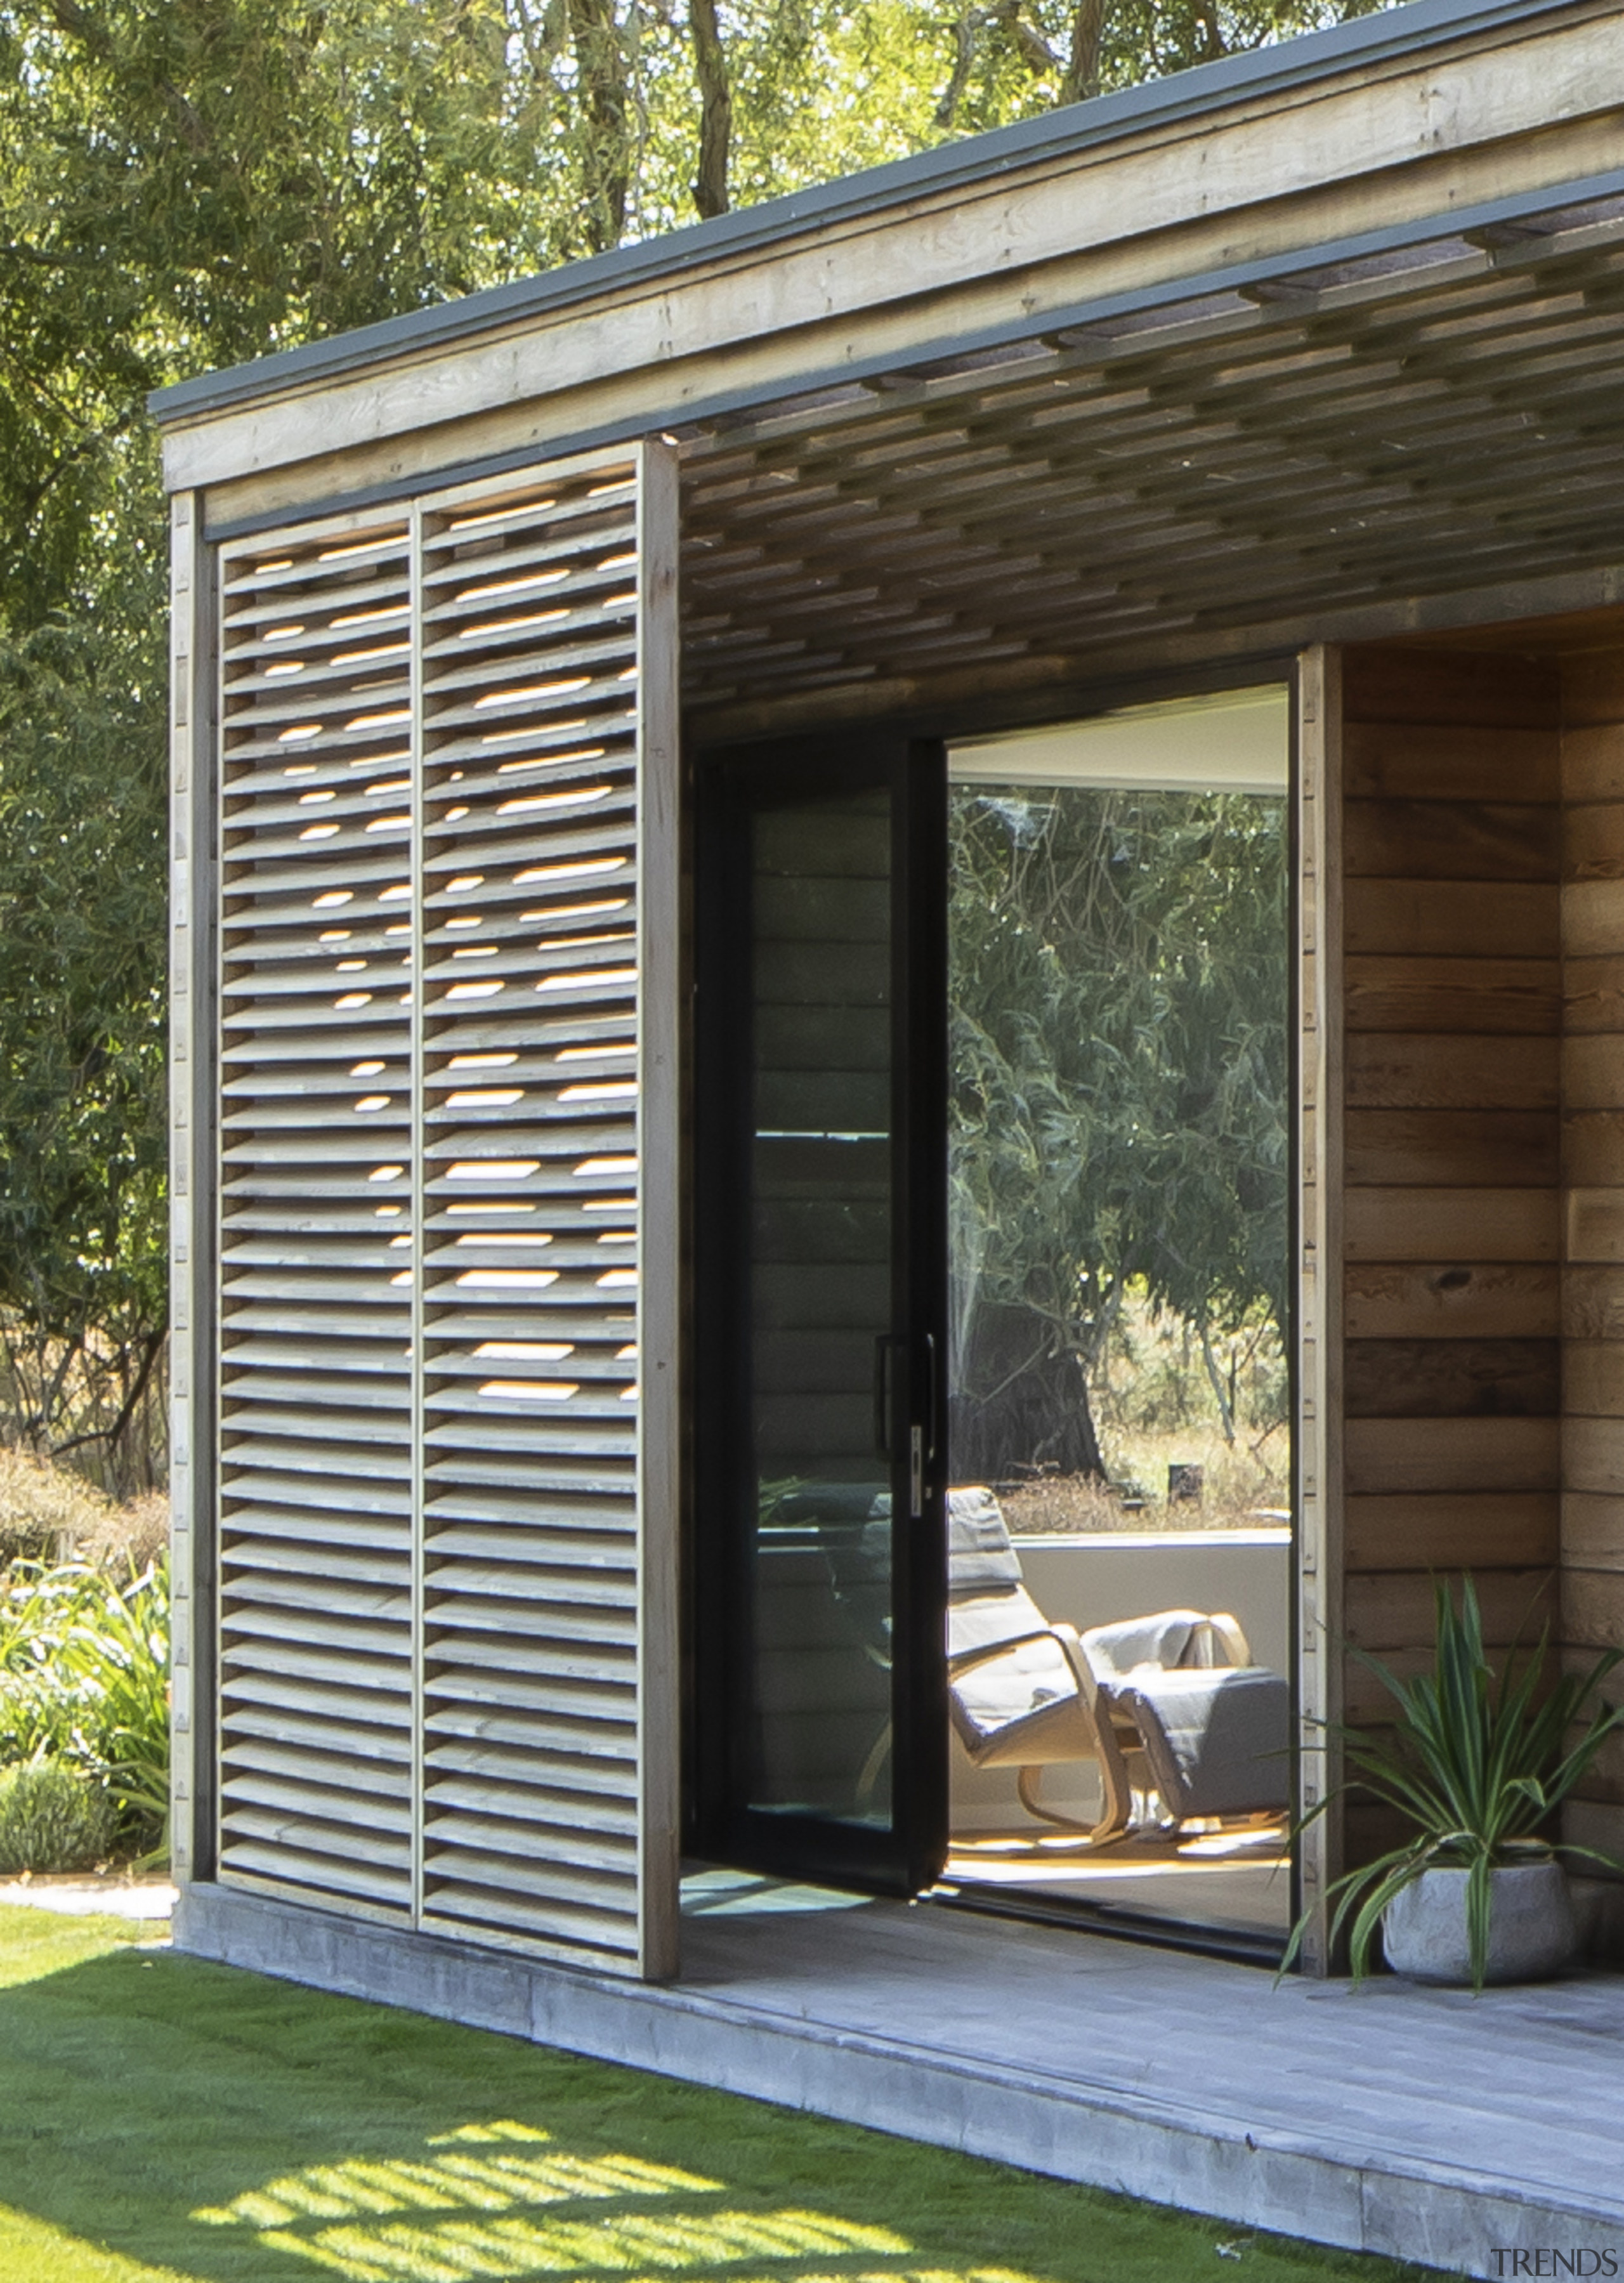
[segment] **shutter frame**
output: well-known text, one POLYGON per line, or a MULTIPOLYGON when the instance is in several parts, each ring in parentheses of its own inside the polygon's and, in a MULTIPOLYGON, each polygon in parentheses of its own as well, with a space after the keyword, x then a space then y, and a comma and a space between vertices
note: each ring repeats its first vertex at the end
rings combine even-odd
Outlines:
POLYGON ((308 519, 219 550, 220 988, 209 1101, 218 1100, 218 1310, 217 1876, 309 1905, 609 1970, 663 1978, 676 1969, 676 1729, 678 803, 675 451, 651 441, 426 493, 403 508, 308 519))

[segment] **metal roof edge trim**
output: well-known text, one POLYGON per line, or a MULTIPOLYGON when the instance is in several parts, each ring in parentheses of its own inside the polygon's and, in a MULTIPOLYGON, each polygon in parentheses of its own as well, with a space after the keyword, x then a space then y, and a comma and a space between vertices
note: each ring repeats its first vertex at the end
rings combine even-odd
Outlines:
POLYGON ((1579 0, 1401 0, 1377 13, 1071 105, 597 255, 152 391, 146 407, 161 426, 200 418, 288 388, 358 373, 417 348, 429 348, 590 300, 599 294, 792 239, 800 232, 882 212, 915 197, 941 193, 1262 94, 1282 94, 1345 69, 1509 27, 1523 28, 1542 17, 1596 12, 1579 0))
MULTIPOLYGON (((1624 166, 1616 169, 1296 248, 1287 254, 1215 267, 1182 277, 914 346, 902 362, 915 368, 944 357, 1003 347, 1205 298, 1211 294, 1368 257, 1624 194, 1624 166)), ((661 430, 661 420, 639 416, 424 472, 420 471, 308 503, 296 510, 301 518, 363 511, 411 498, 431 485, 491 480, 558 457, 621 445, 661 430)), ((894 355, 808 370, 787 388, 781 381, 729 392, 670 410, 663 418, 679 431, 712 419, 762 409, 902 368, 894 355)), ((291 510, 285 507, 207 525, 202 535, 208 545, 219 545, 287 525, 291 510)), ((1141 335, 1149 351, 1155 338, 1141 335)))

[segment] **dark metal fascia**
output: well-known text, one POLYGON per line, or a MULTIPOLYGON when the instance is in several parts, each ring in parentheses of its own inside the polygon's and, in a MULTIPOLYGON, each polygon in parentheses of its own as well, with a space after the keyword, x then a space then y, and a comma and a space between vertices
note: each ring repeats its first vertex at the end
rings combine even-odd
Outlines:
MULTIPOLYGON (((376 508, 449 484, 486 480, 545 461, 627 443, 670 425, 683 432, 720 417, 757 410, 931 362, 1018 344, 1204 300, 1206 297, 1454 238, 1501 223, 1524 222, 1624 195, 1624 167, 1604 173, 1296 249, 1289 253, 1196 273, 1139 290, 1012 319, 1006 324, 916 343, 905 352, 808 370, 793 378, 724 392, 667 410, 533 441, 523 447, 300 504, 299 518, 376 508)), ((285 507, 207 526, 207 540, 215 544, 286 525, 291 510, 285 507)), ((1155 354, 1155 331, 1123 336, 1123 351, 1155 354)), ((1419 278, 1411 271, 1394 279, 1395 291, 1419 278)), ((1532 245, 1518 263, 1540 258, 1532 245)), ((1562 259, 1559 239, 1548 258, 1562 259)))
POLYGON ((875 217, 913 199, 937 197, 1258 97, 1281 97, 1354 66, 1370 70, 1389 60, 1569 13, 1581 21, 1599 10, 1574 0, 1404 0, 1378 13, 1062 109, 536 275, 152 391, 147 407, 160 425, 198 419, 291 387, 356 374, 408 354, 531 320, 730 256, 749 254, 836 224, 875 217))

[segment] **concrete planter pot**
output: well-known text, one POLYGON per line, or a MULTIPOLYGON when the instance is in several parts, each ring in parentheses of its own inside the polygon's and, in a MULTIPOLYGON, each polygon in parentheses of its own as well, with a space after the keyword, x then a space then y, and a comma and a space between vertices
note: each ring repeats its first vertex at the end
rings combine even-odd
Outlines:
MULTIPOLYGON (((1565 1873, 1558 1860, 1548 1858, 1495 1868, 1491 1874, 1491 1913, 1486 1983, 1503 1983, 1538 1980, 1562 1972, 1577 1951, 1577 1929, 1565 1873)), ((1389 1966, 1396 1973, 1426 1983, 1468 1987, 1472 1983, 1465 1908, 1468 1873, 1463 1868, 1430 1868, 1394 1898, 1382 1915, 1383 1945, 1389 1966)))

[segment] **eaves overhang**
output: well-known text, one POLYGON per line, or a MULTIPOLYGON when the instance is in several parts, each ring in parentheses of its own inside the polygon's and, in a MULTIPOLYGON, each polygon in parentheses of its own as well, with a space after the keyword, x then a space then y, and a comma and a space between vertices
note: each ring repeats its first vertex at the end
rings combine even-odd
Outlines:
MULTIPOLYGON (((174 431, 288 395, 307 395, 442 355, 458 347, 546 325, 653 292, 674 292, 699 275, 753 269, 819 241, 951 206, 969 194, 1105 160, 1169 133, 1218 126, 1240 113, 1270 112, 1335 82, 1356 83, 1558 26, 1615 13, 1615 0, 1407 0, 1401 7, 1078 105, 547 272, 160 389, 148 401, 159 425, 174 431)), ((1201 206, 1224 203, 1214 192, 1201 206)), ((1007 248, 994 257, 1007 269, 1007 248)))

